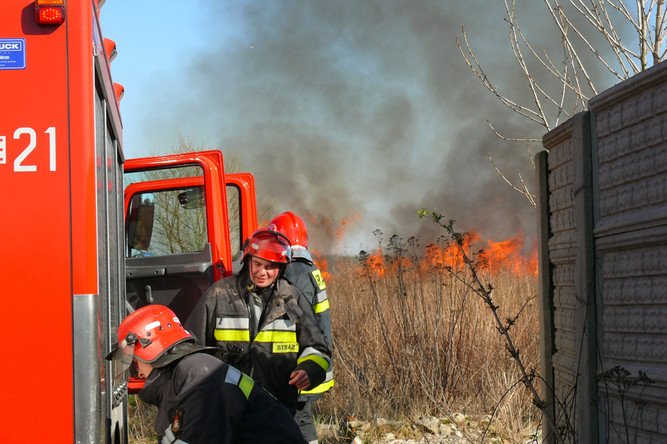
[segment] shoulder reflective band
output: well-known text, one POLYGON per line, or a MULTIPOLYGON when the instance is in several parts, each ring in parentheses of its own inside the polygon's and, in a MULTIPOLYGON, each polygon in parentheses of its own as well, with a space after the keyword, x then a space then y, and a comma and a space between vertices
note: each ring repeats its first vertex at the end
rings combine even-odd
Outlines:
POLYGON ((314 308, 314 312, 317 314, 327 311, 330 308, 328 299, 327 299, 322 302, 317 304, 312 308, 314 308))
POLYGON ((225 379, 226 383, 238 386, 240 390, 244 393, 246 399, 249 399, 250 394, 254 386, 254 381, 248 376, 243 373, 239 370, 229 365, 225 379))

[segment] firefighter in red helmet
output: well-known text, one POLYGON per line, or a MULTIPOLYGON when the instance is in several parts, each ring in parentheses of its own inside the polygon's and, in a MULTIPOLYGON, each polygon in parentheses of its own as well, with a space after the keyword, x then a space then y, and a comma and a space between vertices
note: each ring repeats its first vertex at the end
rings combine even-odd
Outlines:
POLYGON ((314 388, 324 381, 330 366, 330 352, 310 305, 301 292, 281 276, 290 258, 290 242, 280 233, 266 229, 258 229, 244 244, 242 255, 243 265, 237 274, 220 280, 212 285, 202 297, 205 325, 193 327, 195 336, 208 346, 218 346, 220 358, 250 375, 293 413, 297 409, 298 391, 314 388))
POLYGON ((181 325, 179 320, 168 307, 160 305, 148 305, 135 311, 122 321, 118 330, 118 343, 106 358, 118 361, 121 366, 135 362, 139 376, 147 379, 139 395, 142 400, 158 407, 155 429, 161 443, 274 443, 287 444, 303 442, 300 432, 289 411, 260 387, 246 374, 210 355, 216 349, 196 344, 194 339, 181 325))
MULTIPOLYGON (((308 234, 306 225, 302 218, 292 212, 287 211, 273 218, 269 224, 269 228, 285 235, 291 243, 291 253, 290 262, 286 267, 284 275, 287 280, 301 290, 310 304, 318 322, 324 334, 329 349, 333 351, 333 343, 331 331, 331 317, 325 282, 308 249, 308 234)), ((331 366, 323 383, 309 390, 301 391, 295 419, 300 428, 305 439, 311 444, 317 443, 317 435, 313 419, 313 403, 334 386, 333 371, 331 366)))

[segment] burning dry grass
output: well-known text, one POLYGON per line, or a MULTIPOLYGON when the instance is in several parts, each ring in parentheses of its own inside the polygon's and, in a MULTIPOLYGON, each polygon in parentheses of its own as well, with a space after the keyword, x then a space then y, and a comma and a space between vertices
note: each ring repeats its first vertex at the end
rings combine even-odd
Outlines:
MULTIPOLYGON (((466 274, 444 261, 433 261, 433 250, 421 258, 405 256, 407 249, 399 248, 388 255, 362 253, 357 260, 349 258, 337 260, 327 283, 331 304, 335 342, 336 387, 318 405, 325 417, 338 418, 353 415, 359 418, 416 418, 426 415, 450 415, 458 411, 495 416, 494 429, 508 437, 518 437, 535 424, 536 411, 523 385, 517 384, 521 375, 505 348, 503 339, 494 325, 490 312, 479 297, 465 284, 466 274)), ((508 319, 518 317, 510 332, 527 368, 538 368, 538 328, 536 298, 536 279, 530 268, 518 267, 514 260, 504 264, 494 261, 494 268, 481 264, 480 272, 484 280, 494 286, 494 299, 500 315, 508 319)))

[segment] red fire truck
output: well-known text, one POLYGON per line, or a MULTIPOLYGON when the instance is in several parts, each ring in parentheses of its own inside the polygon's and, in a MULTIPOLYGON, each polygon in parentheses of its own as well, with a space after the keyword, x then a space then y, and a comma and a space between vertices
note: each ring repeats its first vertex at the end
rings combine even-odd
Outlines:
POLYGON ((110 70, 116 46, 103 36, 98 14, 104 0, 3 0, 0 6, 0 192, 3 211, 0 221, 0 296, 2 300, 0 379, 3 383, 0 412, 0 442, 30 442, 127 443, 127 374, 103 359, 114 342, 119 321, 132 309, 148 303, 167 303, 186 323, 197 298, 214 280, 231 273, 243 239, 256 227, 254 184, 250 173, 225 174, 222 153, 215 151, 126 160, 123 153, 122 122, 118 104, 124 87, 113 83, 110 70))

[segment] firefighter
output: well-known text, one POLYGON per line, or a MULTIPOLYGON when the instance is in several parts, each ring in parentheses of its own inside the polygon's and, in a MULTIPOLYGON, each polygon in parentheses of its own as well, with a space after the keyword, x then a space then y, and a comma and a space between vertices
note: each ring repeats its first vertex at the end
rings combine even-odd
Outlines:
POLYGON ((194 339, 181 325, 175 314, 167 307, 160 305, 148 305, 135 311, 122 321, 118 329, 118 344, 106 358, 128 365, 135 363, 137 376, 147 379, 139 395, 142 400, 158 407, 155 429, 159 436, 158 442, 163 444, 180 443, 266 443, 287 444, 304 442, 290 412, 244 373, 210 355, 216 349, 196 344, 194 339))
POLYGON ((266 229, 258 229, 244 244, 242 252, 242 266, 238 274, 219 280, 210 287, 203 296, 205 325, 193 327, 195 336, 208 346, 217 346, 220 350, 220 358, 248 374, 294 413, 297 407, 299 390, 311 389, 324 381, 330 366, 330 353, 311 307, 301 292, 281 276, 289 260, 290 248, 288 240, 282 234, 266 229))
MULTIPOLYGON (((268 227, 285 235, 291 244, 291 260, 287 265, 284 275, 287 280, 301 290, 309 302, 323 332, 328 347, 333 353, 333 342, 331 332, 331 318, 325 283, 322 274, 314 262, 308 248, 308 237, 306 224, 298 215, 288 211, 273 218, 268 227)), ((295 416, 304 437, 311 444, 317 443, 317 435, 313 420, 313 403, 334 386, 332 367, 327 373, 325 382, 310 390, 300 392, 298 407, 295 416)))

